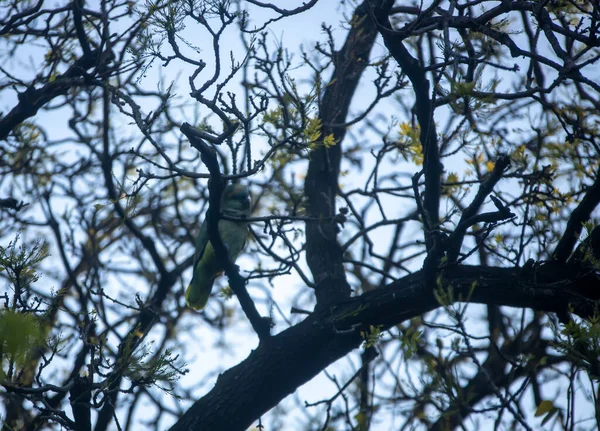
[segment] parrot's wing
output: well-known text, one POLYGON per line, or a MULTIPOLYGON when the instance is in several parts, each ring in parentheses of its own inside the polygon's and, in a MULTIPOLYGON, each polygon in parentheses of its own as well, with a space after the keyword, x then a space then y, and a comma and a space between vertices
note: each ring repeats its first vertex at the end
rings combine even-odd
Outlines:
POLYGON ((200 260, 209 241, 208 230, 208 226, 207 219, 205 219, 201 226, 197 237, 195 251, 193 267, 191 268, 195 268, 200 260))
MULTIPOLYGON (((248 187, 241 184, 230 184, 225 189, 223 194, 221 206, 224 214, 236 217, 250 215, 250 196, 248 187)), ((221 219, 219 222, 219 232, 224 243, 228 249, 232 260, 235 260, 245 245, 248 234, 247 223, 230 221, 221 219)), ((205 218, 201 226, 197 237, 193 268, 196 268, 198 263, 202 258, 209 240, 207 218, 205 218)))
POLYGON ((220 234, 223 241, 226 246, 231 260, 235 262, 238 256, 244 247, 248 236, 248 230, 247 223, 243 222, 236 222, 228 220, 221 220, 219 227, 220 234))

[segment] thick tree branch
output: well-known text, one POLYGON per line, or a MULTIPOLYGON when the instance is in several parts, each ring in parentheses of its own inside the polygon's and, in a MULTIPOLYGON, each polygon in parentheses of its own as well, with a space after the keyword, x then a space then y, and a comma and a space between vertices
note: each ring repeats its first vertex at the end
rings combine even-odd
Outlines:
POLYGON ((73 386, 70 391, 70 402, 77 431, 91 431, 91 413, 90 409, 91 395, 91 385, 87 378, 79 376, 75 378, 73 386))
MULTIPOLYGON (((243 431, 262 415, 319 373, 327 366, 359 346, 361 342, 360 331, 371 326, 381 325, 384 330, 392 326, 440 307, 433 292, 426 285, 426 273, 422 270, 385 287, 367 292, 360 296, 346 300, 336 306, 315 312, 305 320, 273 337, 270 343, 263 343, 242 362, 221 375, 212 391, 195 403, 173 427, 171 431, 191 431, 214 430, 243 431)), ((563 312, 570 306, 574 313, 584 318, 590 317, 600 304, 600 280, 592 273, 583 278, 574 276, 568 265, 547 264, 530 269, 469 266, 458 265, 443 271, 442 290, 452 288, 453 296, 447 305, 459 301, 500 306, 527 307, 544 312, 563 312)))
POLYGON ((376 27, 368 18, 367 4, 363 3, 356 10, 352 18, 352 26, 341 50, 334 56, 335 68, 323 96, 319 109, 319 114, 323 125, 322 137, 333 135, 337 144, 332 146, 319 145, 311 152, 309 166, 305 184, 305 193, 308 199, 308 210, 311 217, 320 221, 310 221, 306 223, 306 258, 317 287, 315 291, 318 304, 322 306, 350 295, 350 288, 346 280, 342 261, 343 250, 336 238, 337 228, 334 218, 336 209, 335 200, 338 188, 338 180, 342 150, 342 142, 346 132, 344 125, 349 109, 350 104, 361 76, 368 64, 369 56, 377 35, 376 27))
POLYGON ((19 102, 8 114, 0 118, 0 140, 6 139, 10 132, 25 120, 33 116, 47 103, 58 96, 65 95, 69 89, 75 86, 83 84, 83 79, 88 69, 95 67, 100 70, 113 59, 113 55, 111 51, 106 51, 94 50, 75 61, 71 67, 63 74, 59 76, 53 81, 45 85, 38 89, 32 84, 24 93, 19 93, 18 98, 19 102))
POLYGON ((435 278, 435 269, 443 252, 436 230, 439 223, 439 205, 441 193, 441 178, 443 167, 440 160, 436 128, 433 118, 434 110, 434 105, 430 97, 430 88, 425 69, 420 65, 418 60, 411 55, 403 43, 404 36, 393 32, 389 17, 392 4, 377 6, 373 4, 372 15, 391 55, 397 62, 412 83, 415 96, 415 111, 420 127, 420 140, 422 145, 424 158, 423 166, 425 179, 425 188, 423 204, 424 213, 422 217, 428 221, 424 224, 430 226, 430 230, 425 229, 425 240, 428 252, 425 265, 431 275, 435 278))
POLYGON ((566 229, 553 254, 554 259, 563 262, 567 260, 572 252, 575 245, 583 228, 583 223, 588 221, 593 210, 597 207, 600 202, 600 171, 598 171, 597 176, 593 184, 587 191, 585 195, 577 207, 573 211, 568 221, 566 229))

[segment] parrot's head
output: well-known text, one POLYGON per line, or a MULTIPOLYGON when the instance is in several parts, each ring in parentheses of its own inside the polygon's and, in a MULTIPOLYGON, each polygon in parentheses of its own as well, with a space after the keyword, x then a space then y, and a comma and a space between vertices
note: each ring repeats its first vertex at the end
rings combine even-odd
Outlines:
POLYGON ((248 216, 250 213, 251 200, 248 186, 240 183, 234 183, 225 187, 223 194, 221 206, 224 213, 229 213, 235 216, 244 215, 248 216))

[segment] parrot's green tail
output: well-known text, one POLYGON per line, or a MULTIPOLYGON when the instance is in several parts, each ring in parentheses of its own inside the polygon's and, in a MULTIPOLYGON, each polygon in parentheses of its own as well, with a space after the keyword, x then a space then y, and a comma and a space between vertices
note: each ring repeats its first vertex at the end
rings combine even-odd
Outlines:
POLYGON ((214 283, 215 277, 204 276, 204 274, 195 274, 191 282, 186 291, 185 296, 186 302, 189 307, 195 310, 203 309, 207 303, 214 283))

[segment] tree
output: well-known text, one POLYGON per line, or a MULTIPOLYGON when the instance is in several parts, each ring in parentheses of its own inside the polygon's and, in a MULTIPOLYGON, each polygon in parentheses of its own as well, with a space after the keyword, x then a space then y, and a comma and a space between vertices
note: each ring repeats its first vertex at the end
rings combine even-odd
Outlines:
POLYGON ((78 0, 60 5, 15 0, 2 3, 1 117, 0 266, 4 292, 0 323, 4 429, 130 429, 171 427, 175 430, 312 429, 537 429, 596 429, 600 427, 599 234, 593 215, 600 200, 599 153, 600 83, 600 8, 590 0, 438 1, 408 4, 382 0, 333 4, 311 0, 285 10, 275 2, 211 0, 85 3, 78 0), (210 238, 227 271, 205 312, 195 314, 185 306, 183 291, 189 281, 199 214, 209 211, 210 238), (254 195, 250 242, 236 267, 216 233, 221 192, 228 181, 246 181, 254 195), (279 28, 318 22, 331 15, 309 46, 287 46, 275 37, 279 28), (186 365, 190 357, 240 351, 251 338, 232 334, 233 327, 254 335, 247 357, 226 370, 202 358, 186 365), (332 384, 322 394, 284 399, 320 374, 332 384))

